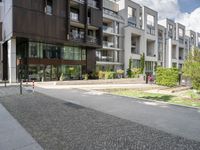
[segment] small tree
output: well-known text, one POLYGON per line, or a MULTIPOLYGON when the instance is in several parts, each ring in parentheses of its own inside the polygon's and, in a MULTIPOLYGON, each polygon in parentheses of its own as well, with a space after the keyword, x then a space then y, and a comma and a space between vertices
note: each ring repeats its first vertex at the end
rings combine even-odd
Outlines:
POLYGON ((141 74, 145 73, 144 72, 145 64, 145 54, 143 52, 140 56, 140 62, 141 74))
POLYGON ((132 67, 132 59, 130 57, 129 62, 129 68, 127 70, 127 74, 130 79, 132 76, 132 69, 131 71, 132 67))
POLYGON ((184 61, 183 71, 183 75, 190 78, 191 79, 193 88, 194 88, 200 91, 200 49, 196 48, 193 48, 190 52, 185 62, 184 61))

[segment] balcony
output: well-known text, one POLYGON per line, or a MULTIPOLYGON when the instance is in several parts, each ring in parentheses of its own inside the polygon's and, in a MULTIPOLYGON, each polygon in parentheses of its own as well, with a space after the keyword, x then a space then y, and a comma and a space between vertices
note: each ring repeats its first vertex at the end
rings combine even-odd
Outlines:
POLYGON ((91 43, 96 44, 98 43, 97 38, 93 36, 87 36, 87 42, 91 43))
POLYGON ((155 53, 154 55, 154 50, 147 50, 147 56, 152 57, 156 57, 155 53))
POLYGON ((103 41, 103 47, 112 48, 114 48, 114 43, 112 42, 107 41, 103 41))
POLYGON ((105 9, 103 9, 103 14, 106 15, 107 15, 118 20, 124 21, 123 17, 120 16, 112 11, 105 9))
POLYGON ((155 27, 147 25, 147 34, 154 35, 155 35, 155 27))
POLYGON ((114 31, 112 27, 107 26, 103 26, 103 32, 112 33, 114 33, 114 31))
POLYGON ((98 8, 97 5, 97 1, 93 0, 88 0, 88 5, 94 8, 98 8))
POLYGON ((179 38, 179 42, 180 44, 184 44, 184 39, 183 38, 179 38))
POLYGON ((79 22, 79 14, 72 12, 70 12, 70 19, 74 21, 79 22))
POLYGON ((85 0, 73 0, 73 1, 83 4, 85 3, 85 0))
POLYGON ((71 32, 70 35, 70 39, 74 41, 76 41, 83 42, 84 40, 84 33, 80 34, 81 33, 75 33, 71 32))

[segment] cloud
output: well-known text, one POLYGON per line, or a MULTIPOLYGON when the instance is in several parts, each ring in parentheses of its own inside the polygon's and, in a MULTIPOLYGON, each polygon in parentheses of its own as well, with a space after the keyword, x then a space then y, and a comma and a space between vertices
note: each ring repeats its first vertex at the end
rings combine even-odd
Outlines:
POLYGON ((197 31, 195 32, 200 32, 200 7, 196 9, 192 12, 190 13, 184 13, 180 15, 176 18, 176 21, 182 23, 180 24, 184 24, 187 28, 187 29, 197 31))
POLYGON ((180 7, 178 1, 179 0, 131 0, 133 1, 140 4, 144 5, 158 12, 160 21, 161 20, 167 18, 172 19, 186 26, 186 30, 187 29, 193 30, 197 32, 200 32, 200 7, 196 9, 190 13, 183 13, 180 11, 180 7))

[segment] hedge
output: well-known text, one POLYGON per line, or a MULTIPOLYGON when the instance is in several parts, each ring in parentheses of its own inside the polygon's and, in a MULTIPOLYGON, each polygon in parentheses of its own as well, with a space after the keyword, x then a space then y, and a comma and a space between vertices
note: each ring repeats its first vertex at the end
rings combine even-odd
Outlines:
POLYGON ((156 84, 170 87, 176 86, 178 82, 178 77, 179 73, 177 68, 164 68, 158 67, 156 71, 156 84))

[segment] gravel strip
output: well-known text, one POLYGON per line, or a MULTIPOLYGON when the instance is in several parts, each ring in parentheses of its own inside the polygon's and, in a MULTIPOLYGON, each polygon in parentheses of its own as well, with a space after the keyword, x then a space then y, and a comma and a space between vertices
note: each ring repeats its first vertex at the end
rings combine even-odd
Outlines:
POLYGON ((45 150, 116 150, 195 150, 200 149, 200 142, 189 140, 184 138, 175 136, 161 131, 144 126, 139 124, 122 119, 96 111, 74 104, 52 98, 38 93, 26 94, 22 96, 16 95, 0 98, 0 101, 8 110, 21 124, 36 140, 45 150))

